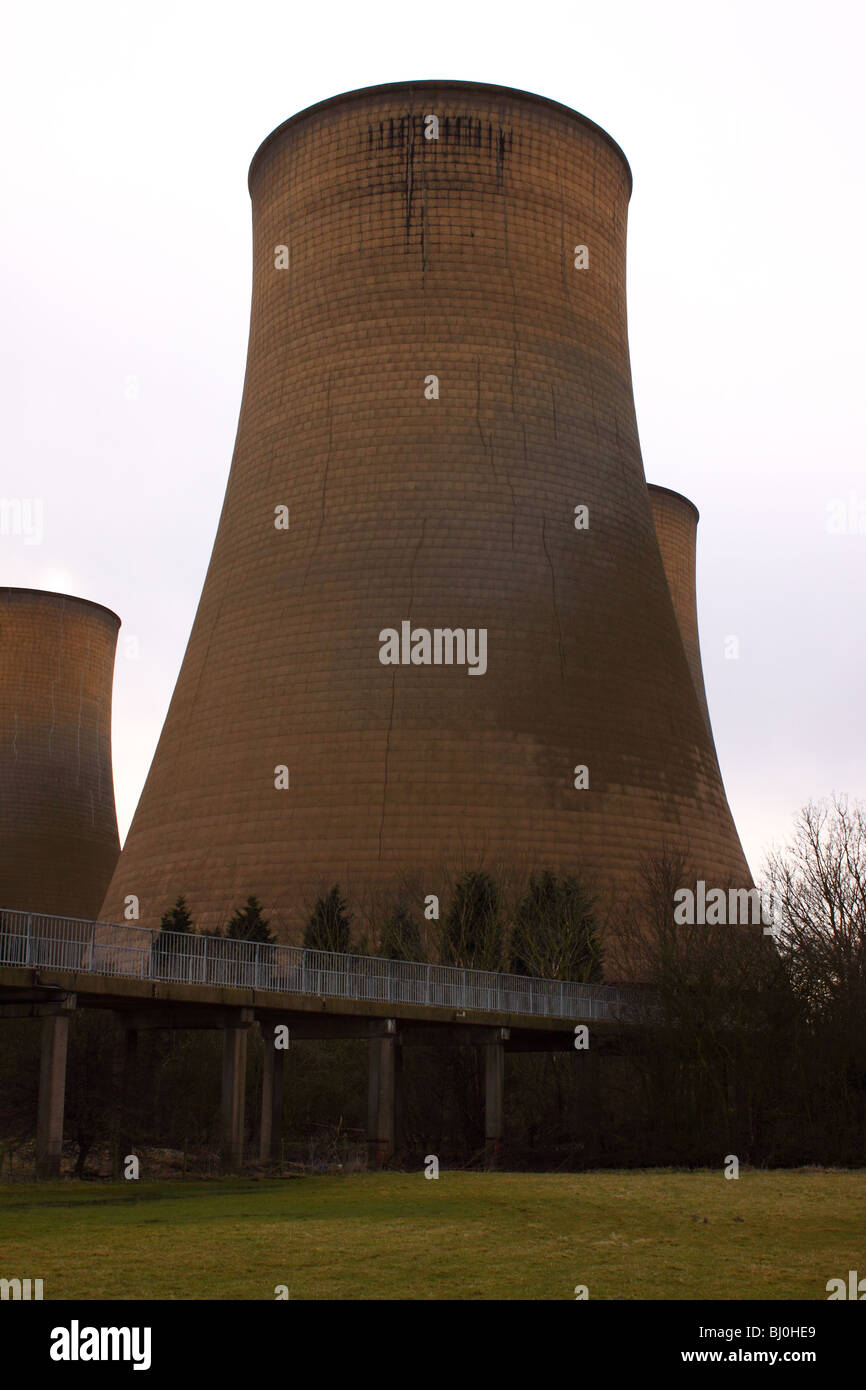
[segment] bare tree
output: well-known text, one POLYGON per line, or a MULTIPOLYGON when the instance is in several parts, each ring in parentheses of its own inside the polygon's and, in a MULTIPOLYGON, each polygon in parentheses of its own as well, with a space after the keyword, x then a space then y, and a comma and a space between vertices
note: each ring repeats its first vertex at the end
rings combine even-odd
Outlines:
MULTIPOLYGON (((685 888, 696 895, 698 876, 687 849, 668 846, 641 864, 640 881, 619 921, 620 948, 632 978, 644 985, 643 1004, 637 1004, 644 1045, 635 1062, 643 1080, 646 1111, 659 1146, 689 1162, 739 1142, 741 1154, 758 1145, 774 1086, 773 1057, 785 1007, 786 983, 773 946, 759 926, 677 921, 676 898, 685 888)), ((727 893, 733 884, 717 885, 727 893)))
POLYGON ((807 1116, 821 1136, 823 1149, 849 1163, 863 1163, 866 1122, 866 807, 836 794, 832 798, 810 803, 798 815, 790 843, 768 855, 765 875, 772 902, 777 949, 792 990, 804 1014, 802 1026, 812 1064, 807 1116))
POLYGON ((837 796, 807 805, 799 813, 791 840, 784 849, 771 851, 765 868, 766 888, 772 904, 776 943, 794 989, 807 1006, 812 1016, 851 1020, 862 1015, 866 998, 866 808, 857 802, 850 806, 847 797, 837 796))

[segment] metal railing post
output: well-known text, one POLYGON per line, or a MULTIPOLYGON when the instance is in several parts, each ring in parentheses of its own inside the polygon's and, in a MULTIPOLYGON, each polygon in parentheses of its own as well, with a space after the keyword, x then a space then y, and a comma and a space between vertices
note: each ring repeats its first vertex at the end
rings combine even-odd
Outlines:
POLYGON ((92 923, 90 931, 89 952, 89 956, 87 969, 89 973, 93 973, 93 962, 95 935, 95 923, 92 923))

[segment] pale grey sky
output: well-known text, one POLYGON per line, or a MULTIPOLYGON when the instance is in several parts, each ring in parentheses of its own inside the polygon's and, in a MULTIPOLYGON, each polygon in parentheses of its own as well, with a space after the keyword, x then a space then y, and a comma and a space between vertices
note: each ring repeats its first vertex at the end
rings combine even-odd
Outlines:
POLYGON ((228 473, 243 382, 252 271, 247 166, 259 142, 289 114, 344 90, 383 82, 448 77, 525 88, 572 106, 604 127, 625 150, 635 176, 629 228, 629 321, 636 402, 647 478, 686 493, 700 507, 698 597, 708 699, 729 800, 754 870, 805 799, 837 791, 866 796, 864 605, 866 586, 866 474, 864 412, 864 11, 851 3, 601 3, 381 5, 327 4, 87 3, 27 4, 6 15, 2 68, 2 371, 4 439, 0 496, 44 502, 43 543, 0 535, 0 584, 64 590, 112 606, 123 620, 114 694, 114 771, 121 835, 125 834, 157 741, 199 597, 228 473), (739 638, 739 659, 724 658, 729 636, 739 638))

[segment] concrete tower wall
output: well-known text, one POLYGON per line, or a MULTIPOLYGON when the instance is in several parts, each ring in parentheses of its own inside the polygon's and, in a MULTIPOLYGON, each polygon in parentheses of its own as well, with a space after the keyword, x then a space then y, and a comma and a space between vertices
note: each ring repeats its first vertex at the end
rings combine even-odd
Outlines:
POLYGON ((658 546, 638 445, 626 331, 625 254, 630 172, 622 153, 603 131, 569 109, 524 93, 473 84, 424 82, 354 92, 299 113, 265 140, 251 167, 254 272, 249 354, 236 446, 214 549, 182 669, 148 779, 102 912, 118 917, 125 893, 139 894, 143 920, 153 924, 175 895, 185 892, 200 926, 215 923, 252 892, 291 938, 308 896, 337 880, 351 895, 412 873, 431 894, 443 887, 445 871, 503 859, 514 869, 581 869, 606 889, 631 883, 640 856, 684 835, 708 878, 749 879, 682 644, 658 546), (382 665, 380 633, 406 620, 413 629, 486 629, 487 673, 472 676, 465 665, 382 665), (589 768, 589 790, 574 789, 576 765, 589 768), (289 529, 275 528, 275 507, 289 507, 289 529), (579 505, 589 507, 589 529, 574 527, 579 505), (289 768, 289 789, 274 788, 279 765, 289 768), (589 268, 575 268, 577 245, 588 247, 589 268))
POLYGON ((119 854, 111 759, 111 715, 113 670, 119 618, 103 606, 66 595, 24 589, 0 588, 0 642, 4 656, 0 668, 0 905, 40 913, 95 918, 119 854))
POLYGON ((697 508, 683 495, 661 486, 650 484, 649 489, 654 523, 670 592, 694 685, 710 735, 711 725, 704 683, 698 626, 696 594, 696 549, 699 514, 697 508))

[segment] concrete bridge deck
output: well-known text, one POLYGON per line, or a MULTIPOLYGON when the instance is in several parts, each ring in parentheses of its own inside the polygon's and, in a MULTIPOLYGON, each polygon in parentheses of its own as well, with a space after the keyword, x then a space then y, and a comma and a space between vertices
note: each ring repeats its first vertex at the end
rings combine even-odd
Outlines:
POLYGON ((249 1027, 257 1023, 265 1040, 260 1156, 272 1158, 280 1142, 285 1039, 367 1038, 370 1047, 369 1142, 371 1162, 380 1165, 394 1152, 401 1049, 408 1045, 472 1044, 485 1049, 485 1133, 492 1162, 503 1132, 504 1052, 574 1049, 576 1025, 591 1026, 595 1049, 619 1050, 624 1030, 639 1031, 640 991, 308 950, 300 948, 152 931, 129 925, 44 916, 0 909, 0 1018, 42 1017, 43 1029, 36 1167, 42 1177, 59 1172, 64 1107, 66 1043, 70 1013, 79 1006, 112 1011, 126 1036, 119 1055, 120 1091, 133 1087, 138 1033, 144 1028, 221 1029, 224 1036, 222 1143, 224 1168, 237 1172, 243 1160, 246 1044, 249 1027))

